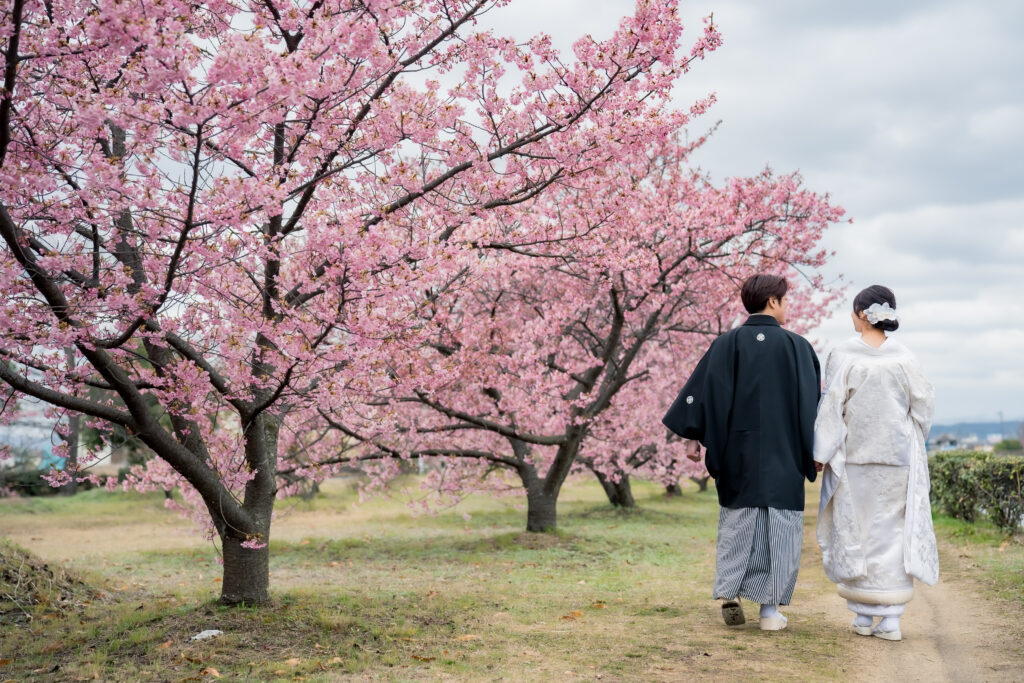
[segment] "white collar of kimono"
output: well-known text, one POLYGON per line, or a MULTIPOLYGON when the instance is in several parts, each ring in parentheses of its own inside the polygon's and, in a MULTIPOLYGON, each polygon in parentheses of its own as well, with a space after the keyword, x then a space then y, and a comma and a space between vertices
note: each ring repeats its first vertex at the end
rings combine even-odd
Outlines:
POLYGON ((873 347, 858 335, 848 339, 842 346, 842 351, 872 355, 896 355, 908 353, 908 349, 903 345, 889 337, 880 347, 873 347))

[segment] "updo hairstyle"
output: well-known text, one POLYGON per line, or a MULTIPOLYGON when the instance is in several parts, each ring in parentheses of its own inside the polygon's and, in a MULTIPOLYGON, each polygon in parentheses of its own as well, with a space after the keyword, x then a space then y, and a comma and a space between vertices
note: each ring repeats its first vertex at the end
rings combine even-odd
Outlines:
MULTIPOLYGON (((874 304, 888 304, 892 309, 896 310, 896 301, 894 293, 888 288, 880 285, 873 285, 864 289, 855 296, 853 303, 853 309, 858 315, 874 304)), ((872 327, 887 332, 896 331, 899 327, 899 322, 895 320, 880 320, 872 327)))

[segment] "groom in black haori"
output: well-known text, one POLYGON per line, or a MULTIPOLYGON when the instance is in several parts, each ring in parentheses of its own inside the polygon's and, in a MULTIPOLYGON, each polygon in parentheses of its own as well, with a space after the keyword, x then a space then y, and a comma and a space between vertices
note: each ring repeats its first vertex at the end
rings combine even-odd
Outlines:
POLYGON ((789 604, 796 582, 802 544, 804 497, 804 479, 815 481, 816 469, 813 457, 813 430, 820 393, 820 366, 811 345, 802 337, 781 327, 786 321, 788 283, 783 277, 761 274, 747 279, 740 292, 744 308, 751 314, 743 324, 714 340, 662 421, 673 433, 704 445, 706 467, 716 483, 720 506, 714 599, 723 599, 723 617, 727 625, 745 624, 740 597, 760 604, 760 629, 781 631, 788 622, 776 607, 789 604))

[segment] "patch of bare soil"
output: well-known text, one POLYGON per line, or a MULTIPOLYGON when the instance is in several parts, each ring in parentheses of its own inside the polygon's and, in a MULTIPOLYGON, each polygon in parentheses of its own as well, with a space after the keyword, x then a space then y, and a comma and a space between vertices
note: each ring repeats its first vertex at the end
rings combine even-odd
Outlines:
MULTIPOLYGON (((843 645, 848 654, 847 681, 890 683, 894 681, 974 683, 1024 680, 1024 629, 1014 607, 1004 600, 984 596, 977 586, 957 575, 954 566, 955 560, 948 551, 940 556, 943 575, 934 587, 916 583, 914 596, 901 620, 902 641, 893 642, 871 637, 857 636, 848 628, 849 638, 843 645)), ((833 622, 848 625, 853 617, 844 600, 833 593, 820 598, 833 622)))
POLYGON ((31 622, 41 606, 47 612, 51 611, 61 613, 80 607, 85 603, 102 595, 101 593, 71 573, 59 566, 55 566, 41 560, 17 545, 0 539, 0 625, 31 622))

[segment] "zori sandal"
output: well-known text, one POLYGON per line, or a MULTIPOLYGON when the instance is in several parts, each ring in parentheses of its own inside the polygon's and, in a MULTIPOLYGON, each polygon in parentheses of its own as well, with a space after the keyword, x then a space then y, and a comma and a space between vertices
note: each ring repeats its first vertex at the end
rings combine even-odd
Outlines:
POLYGON ((902 635, 900 630, 890 631, 883 631, 876 628, 872 633, 873 636, 886 640, 893 641, 902 641, 902 635))
POLYGON ((736 626, 745 624, 745 619, 739 598, 732 600, 726 600, 722 605, 722 614, 724 622, 728 626, 736 626))
POLYGON ((760 618, 759 623, 760 630, 765 631, 778 631, 786 628, 788 621, 786 617, 780 614, 776 616, 764 617, 760 618))

